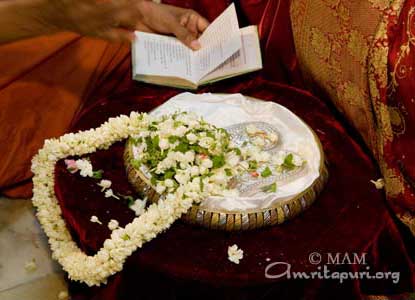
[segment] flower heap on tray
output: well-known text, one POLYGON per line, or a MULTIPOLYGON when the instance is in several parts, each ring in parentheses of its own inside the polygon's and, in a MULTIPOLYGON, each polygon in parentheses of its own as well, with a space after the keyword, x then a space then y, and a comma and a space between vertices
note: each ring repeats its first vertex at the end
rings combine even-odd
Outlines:
POLYGON ((276 132, 269 132, 252 124, 245 126, 233 127, 226 130, 207 123, 195 114, 183 112, 161 118, 158 122, 154 121, 148 131, 140 132, 130 138, 127 144, 126 160, 140 175, 138 189, 142 193, 150 185, 158 195, 152 195, 153 201, 165 197, 165 193, 171 193, 177 190, 177 187, 189 183, 179 191, 186 197, 196 197, 201 199, 211 196, 237 197, 247 189, 247 182, 260 183, 260 188, 263 193, 277 192, 277 182, 273 179, 301 168, 306 162, 299 156, 291 152, 282 150, 273 153, 265 150, 273 147, 278 141, 278 136, 276 132), (243 139, 233 137, 233 135, 247 136, 243 139), (128 150, 132 152, 131 157, 128 150))
MULTIPOLYGON (((49 240, 53 256, 68 274, 70 279, 84 282, 89 285, 99 285, 106 282, 108 277, 121 270, 126 259, 138 248, 171 226, 173 222, 190 209, 193 204, 213 195, 237 195, 238 191, 232 187, 232 179, 243 173, 249 172, 257 177, 268 177, 273 173, 298 167, 304 163, 300 158, 291 153, 285 153, 278 168, 268 166, 271 157, 261 150, 262 142, 258 139, 253 143, 247 143, 238 148, 232 144, 229 134, 224 130, 207 123, 202 119, 190 113, 177 113, 159 118, 134 112, 128 115, 110 119, 98 128, 73 134, 67 134, 57 139, 47 140, 42 148, 32 161, 33 181, 33 203, 37 209, 37 216, 49 240), (148 205, 147 209, 123 228, 113 223, 111 236, 105 241, 102 248, 93 256, 86 255, 74 242, 62 218, 62 213, 54 192, 54 170, 56 162, 69 156, 81 157, 75 165, 82 171, 72 176, 95 176, 86 156, 100 149, 106 149, 115 142, 124 140, 130 137, 129 142, 134 144, 134 167, 146 172, 150 179, 150 183, 162 197, 159 202, 148 205), (263 170, 258 173, 259 166, 263 170)), ((114 192, 110 189, 110 183, 102 179, 99 184, 103 189, 103 201, 114 192)), ((278 188, 274 183, 264 188, 264 192, 273 192, 278 188)), ((279 138, 276 136, 262 136, 266 140, 279 138)), ((255 128, 251 128, 249 134, 256 135, 255 128)), ((91 217, 91 221, 99 222, 99 220, 91 217)), ((68 172, 74 166, 68 166, 68 172)))

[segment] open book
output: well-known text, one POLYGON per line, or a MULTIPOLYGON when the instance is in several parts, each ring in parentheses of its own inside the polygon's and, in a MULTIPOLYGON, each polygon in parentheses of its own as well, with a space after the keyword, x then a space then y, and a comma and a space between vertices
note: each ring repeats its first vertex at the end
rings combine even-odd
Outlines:
POLYGON ((215 21, 211 23, 199 39, 201 50, 194 51, 184 45, 176 38, 162 35, 140 32, 136 32, 136 39, 132 46, 133 79, 140 81, 155 84, 188 89, 196 89, 200 86, 227 78, 262 69, 262 61, 257 26, 250 26, 240 29, 234 4, 231 4, 215 21))

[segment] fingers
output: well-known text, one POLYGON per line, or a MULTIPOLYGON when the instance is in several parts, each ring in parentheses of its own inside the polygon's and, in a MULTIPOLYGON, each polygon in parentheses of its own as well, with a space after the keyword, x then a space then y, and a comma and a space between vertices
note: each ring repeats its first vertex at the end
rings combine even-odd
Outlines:
POLYGON ((198 25, 197 27, 198 20, 198 16, 195 14, 191 13, 189 17, 188 16, 188 21, 186 26, 189 31, 196 35, 198 35, 198 25))
POLYGON ((208 27, 209 23, 206 19, 199 15, 197 12, 190 10, 181 17, 180 23, 196 36, 198 36, 208 27))
POLYGON ((197 20, 197 27, 199 32, 204 32, 209 25, 210 23, 209 24, 208 20, 201 16, 199 16, 197 20))
POLYGON ((170 25, 172 25, 172 33, 183 43, 187 46, 194 50, 199 50, 201 46, 200 47, 200 43, 197 40, 197 36, 190 31, 186 28, 182 26, 180 22, 174 22, 176 23, 170 25))

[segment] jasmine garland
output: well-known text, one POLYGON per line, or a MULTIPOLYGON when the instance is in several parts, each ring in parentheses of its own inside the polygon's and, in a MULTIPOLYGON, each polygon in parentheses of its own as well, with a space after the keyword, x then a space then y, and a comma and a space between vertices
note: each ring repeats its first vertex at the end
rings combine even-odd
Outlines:
MULTIPOLYGON (((105 241, 103 247, 94 256, 88 256, 77 247, 66 227, 54 191, 54 170, 56 162, 69 156, 90 154, 99 149, 106 149, 112 144, 127 138, 138 133, 151 130, 153 122, 157 122, 161 120, 147 115, 133 112, 130 117, 122 116, 110 119, 98 128, 73 134, 67 134, 57 139, 46 140, 44 146, 32 160, 33 181, 34 185, 32 202, 37 209, 37 216, 48 238, 53 258, 59 262, 72 280, 84 282, 90 286, 105 283, 107 278, 121 270, 126 259, 134 251, 166 229, 196 202, 200 201, 205 194, 194 192, 190 195, 185 192, 193 182, 179 179, 175 188, 165 195, 165 199, 149 206, 145 212, 123 228, 118 228, 112 231, 110 238, 105 241)), ((226 176, 220 188, 224 188, 230 176, 226 176)), ((222 130, 211 127, 211 131, 223 134, 222 130)), ((191 126, 186 120, 182 120, 182 126, 191 126)), ((205 165, 208 174, 213 166, 205 165)), ((226 165, 226 158, 224 157, 221 164, 226 165)), ((213 181, 210 185, 216 185, 213 181)))
MULTIPOLYGON (((145 243, 167 229, 194 204, 211 195, 232 195, 238 191, 228 189, 230 179, 240 172, 255 171, 259 164, 269 163, 270 157, 258 145, 249 145, 240 149, 233 147, 226 131, 213 126, 194 115, 183 113, 158 118, 143 114, 132 112, 129 117, 124 115, 110 119, 98 128, 76 133, 67 134, 57 139, 46 140, 43 147, 32 160, 33 182, 33 203, 37 210, 37 216, 48 238, 53 258, 59 262, 72 280, 83 282, 91 286, 105 283, 108 277, 122 270, 126 258, 145 243), (137 168, 146 167, 151 176, 151 180, 157 191, 165 197, 157 203, 149 205, 147 210, 123 228, 111 224, 113 231, 100 250, 94 256, 88 256, 79 249, 67 229, 54 192, 54 171, 56 162, 69 156, 81 156, 92 153, 99 149, 108 149, 113 143, 130 138, 134 139, 136 159, 135 163, 137 168)), ((277 168, 272 169, 278 173, 282 169, 290 169, 302 164, 302 160, 296 161, 294 154, 284 152, 279 159, 277 168)), ((92 170, 84 160, 72 165, 73 172, 77 169, 85 170, 83 176, 93 176, 92 170)), ((103 199, 113 196, 109 182, 101 181, 99 185, 103 188, 103 199)), ((267 166, 266 172, 260 174, 264 177, 270 176, 272 170, 267 166)), ((273 185, 267 192, 276 192, 276 184, 273 185)), ((145 201, 142 207, 136 207, 140 211, 144 209, 145 201)))

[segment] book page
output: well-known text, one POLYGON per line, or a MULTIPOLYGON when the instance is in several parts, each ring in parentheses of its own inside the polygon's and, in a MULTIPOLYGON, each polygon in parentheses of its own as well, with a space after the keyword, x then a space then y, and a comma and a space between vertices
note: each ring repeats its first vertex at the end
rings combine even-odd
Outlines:
POLYGON ((192 72, 192 55, 193 51, 180 42, 179 40, 173 37, 141 32, 135 32, 137 39, 132 46, 133 76, 140 75, 158 75, 183 78, 187 80, 191 81, 194 76, 192 72))
POLYGON ((212 22, 199 39, 201 46, 200 50, 193 52, 193 56, 192 63, 194 67, 193 73, 195 82, 197 81, 217 67, 237 51, 241 48, 241 40, 239 26, 235 6, 233 2, 213 23, 212 22))
POLYGON ((258 33, 256 26, 248 26, 240 30, 242 38, 242 45, 241 49, 234 54, 222 64, 212 72, 206 76, 202 78, 201 82, 203 83, 211 81, 221 77, 225 77, 234 74, 242 73, 262 68, 262 63, 260 47, 258 33))

